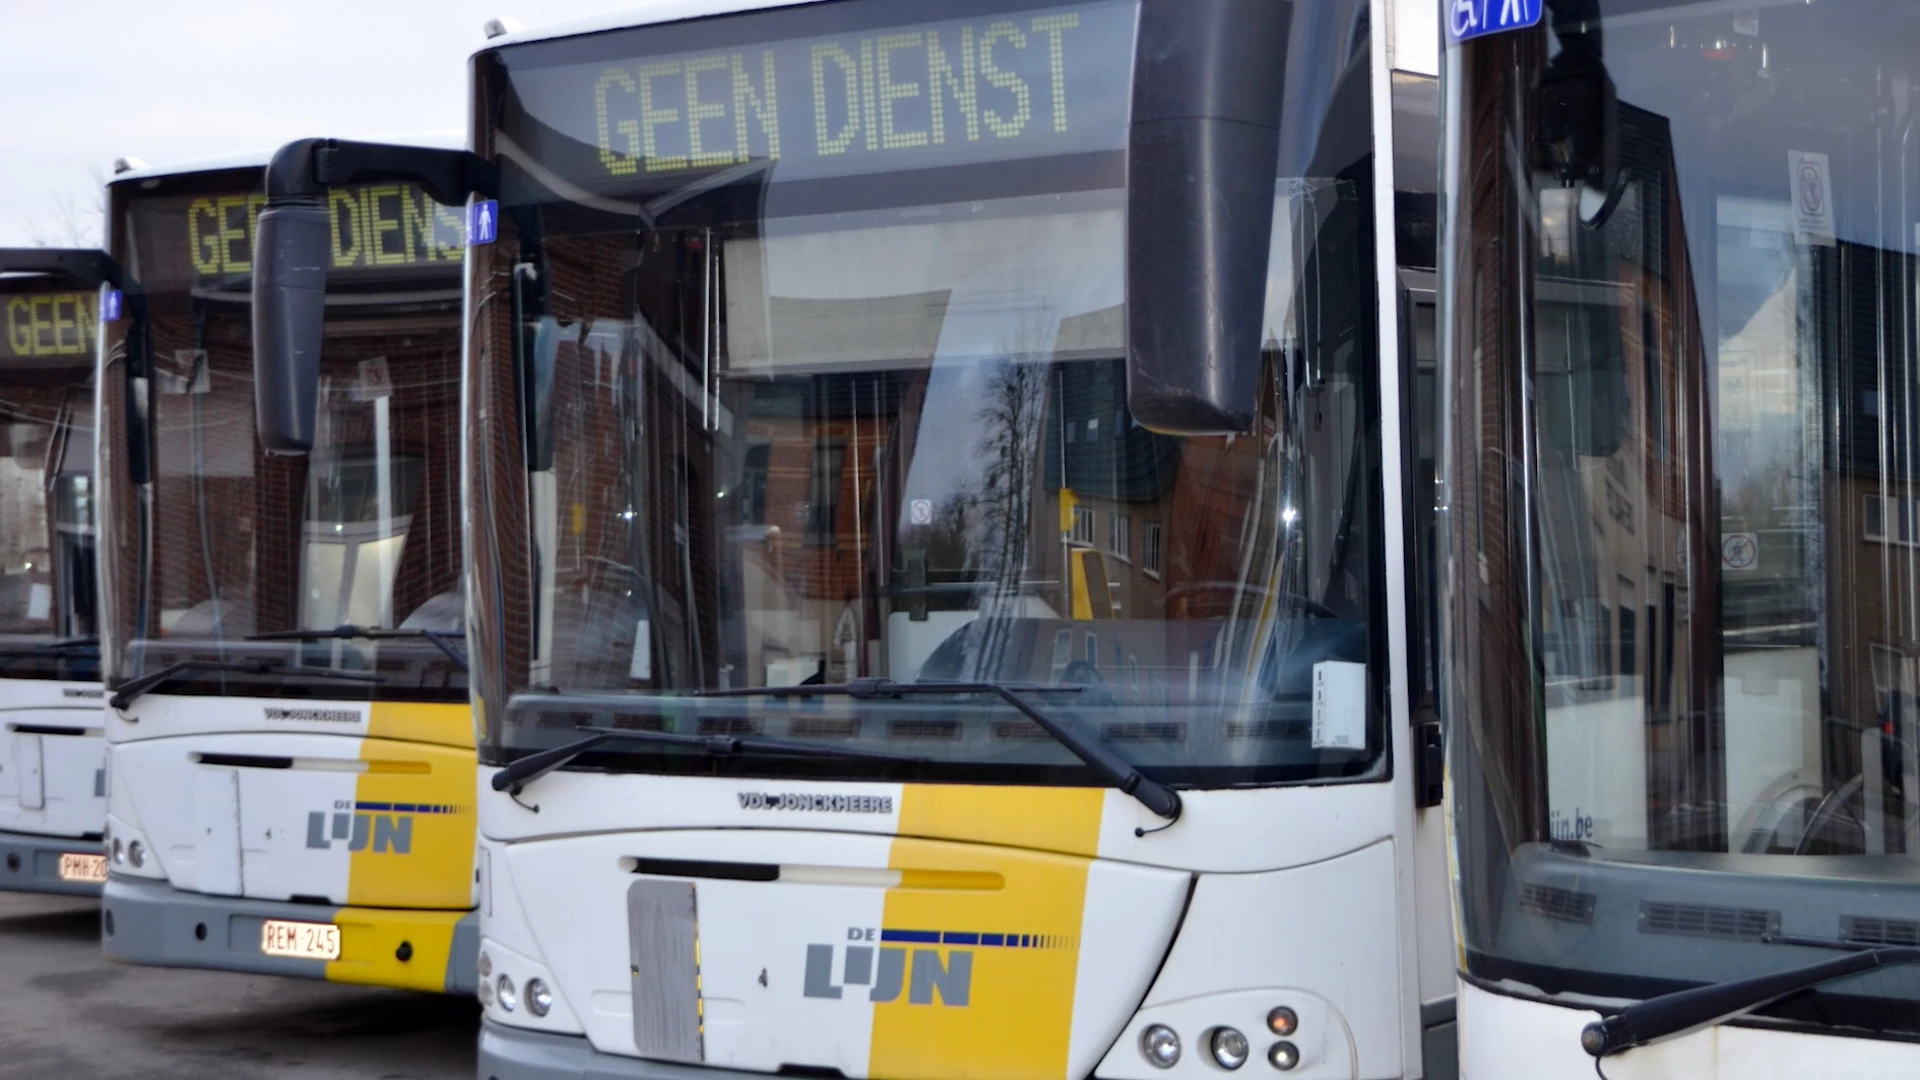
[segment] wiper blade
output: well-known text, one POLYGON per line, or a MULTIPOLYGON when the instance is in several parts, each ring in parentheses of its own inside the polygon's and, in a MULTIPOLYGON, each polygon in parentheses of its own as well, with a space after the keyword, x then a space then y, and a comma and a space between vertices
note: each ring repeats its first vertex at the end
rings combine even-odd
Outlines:
POLYGON ((1920 963, 1920 946, 1873 947, 1854 943, 1783 937, 1763 939, 1770 943, 1848 950, 1845 955, 1778 972, 1687 989, 1646 999, 1583 1028, 1580 1038, 1582 1048, 1596 1059, 1735 1019, 1788 996, 1829 981, 1886 967, 1920 963))
POLYGON ((533 780, 563 765, 583 753, 607 742, 622 741, 685 747, 720 756, 751 754, 867 760, 900 763, 925 763, 928 759, 916 756, 754 737, 732 736, 699 736, 647 730, 581 726, 574 729, 587 734, 573 742, 517 759, 493 776, 491 783, 495 790, 517 795, 533 780))
POLYGON ((57 657, 63 659, 78 653, 80 659, 98 659, 98 636, 84 636, 26 645, 0 647, 0 667, 4 667, 16 661, 57 657))
POLYGON ((316 666, 292 666, 270 661, 235 661, 187 660, 172 664, 122 684, 108 701, 115 710, 124 710, 137 698, 165 683, 194 672, 232 672, 259 675, 274 674, 278 675, 322 677, 365 682, 382 682, 385 678, 376 674, 344 671, 316 666))
POLYGON ((1143 775, 1137 768, 1099 743, 1064 725, 1025 700, 1024 694, 1080 692, 1081 687, 1024 683, 980 682, 896 682, 891 679, 854 679, 846 683, 724 689, 697 692, 696 697, 772 696, 779 697, 841 696, 859 699, 976 693, 995 695, 1033 722, 1098 773, 1113 787, 1136 799, 1151 812, 1171 823, 1179 819, 1183 807, 1178 792, 1143 775))
POLYGON ((268 642, 276 641, 313 642, 328 640, 360 640, 423 639, 434 645, 463 672, 469 671, 467 657, 451 643, 452 636, 436 631, 412 628, 397 629, 366 627, 345 624, 329 629, 309 629, 249 634, 246 640, 268 642))

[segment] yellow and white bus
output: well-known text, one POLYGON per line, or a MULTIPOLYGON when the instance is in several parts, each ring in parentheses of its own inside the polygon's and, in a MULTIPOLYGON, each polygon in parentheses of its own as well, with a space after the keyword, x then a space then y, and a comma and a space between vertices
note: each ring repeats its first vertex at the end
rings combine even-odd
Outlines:
POLYGON ((1462 942, 1459 1001, 1462 1072, 1487 1080, 1606 1077, 1906 1077, 1920 1070, 1920 582, 1914 507, 1920 494, 1920 290, 1920 7, 1898 0, 1720 4, 1648 0, 1537 0, 1507 5, 1448 4, 1444 375, 1452 785, 1462 942))
POLYGON ((0 533, 0 889, 98 896, 106 871, 100 841, 105 816, 104 761, 97 635, 96 548, 92 489, 94 371, 103 301, 110 317, 118 296, 106 253, 86 249, 0 249, 0 533))
POLYGON ((459 218, 407 184, 375 183, 340 188, 327 205, 329 267, 315 454, 299 461, 263 455, 253 432, 252 232, 263 204, 264 155, 120 174, 109 184, 110 248, 125 277, 127 317, 109 326, 98 382, 103 666, 108 695, 110 878, 104 892, 103 939, 108 955, 124 962, 274 973, 435 991, 472 992, 476 949, 474 752, 465 653, 458 417, 462 243, 459 218))
POLYGON ((475 705, 480 747, 481 1077, 1203 1078, 1233 1071, 1351 1078, 1451 1076, 1451 956, 1428 615, 1431 440, 1418 403, 1431 378, 1435 11, 1366 0, 831 0, 817 4, 679 0, 562 28, 500 36, 473 58, 471 150, 438 155, 326 139, 288 145, 276 157, 258 237, 262 435, 284 452, 308 443, 328 191, 363 176, 411 176, 468 213, 464 428, 475 705))

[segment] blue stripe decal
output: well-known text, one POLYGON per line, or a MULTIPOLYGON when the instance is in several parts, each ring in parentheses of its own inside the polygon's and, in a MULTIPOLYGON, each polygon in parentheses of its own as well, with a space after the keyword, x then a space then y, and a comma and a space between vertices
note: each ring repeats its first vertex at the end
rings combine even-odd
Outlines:
POLYGON ((1002 933, 985 933, 970 931, 945 931, 881 928, 880 941, 893 943, 938 944, 962 946, 1038 949, 1071 948, 1074 939, 1067 935, 1049 935, 1002 933))

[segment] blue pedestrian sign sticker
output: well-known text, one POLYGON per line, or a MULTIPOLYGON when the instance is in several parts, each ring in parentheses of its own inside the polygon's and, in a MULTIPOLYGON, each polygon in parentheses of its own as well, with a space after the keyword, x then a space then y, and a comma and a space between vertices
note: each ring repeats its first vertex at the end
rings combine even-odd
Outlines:
POLYGON ((123 293, 115 288, 105 291, 101 313, 101 321, 110 323, 118 321, 121 317, 123 293))
POLYGON ((1460 42, 1484 36, 1534 27, 1541 22, 1544 0, 1445 0, 1449 35, 1453 41, 1460 42))
POLYGON ((466 226, 468 247, 494 243, 497 236, 498 202, 494 200, 480 200, 469 204, 466 226))

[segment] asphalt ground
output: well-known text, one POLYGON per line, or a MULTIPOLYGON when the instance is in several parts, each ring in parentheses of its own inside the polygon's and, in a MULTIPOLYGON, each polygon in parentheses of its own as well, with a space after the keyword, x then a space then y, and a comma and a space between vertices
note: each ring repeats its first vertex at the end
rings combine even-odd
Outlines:
POLYGON ((324 982, 190 970, 130 967, 109 961, 100 953, 97 901, 0 892, 0 1077, 40 1080, 345 1080, 473 1080, 480 1007, 471 999, 355 987, 324 982))

